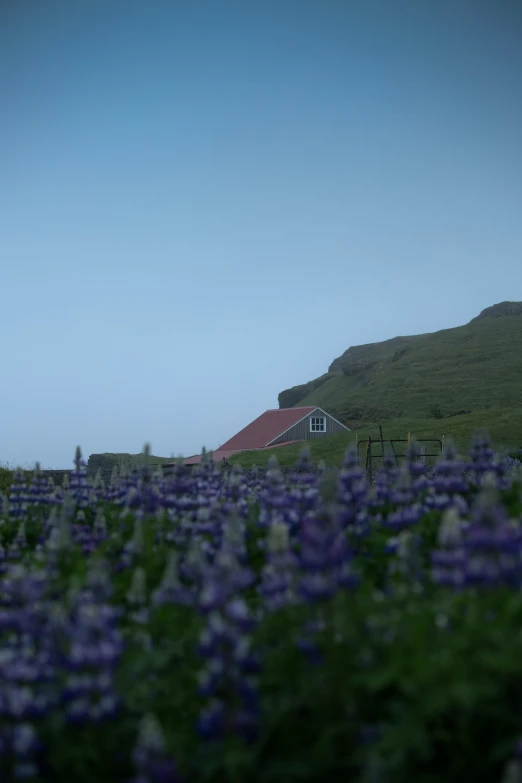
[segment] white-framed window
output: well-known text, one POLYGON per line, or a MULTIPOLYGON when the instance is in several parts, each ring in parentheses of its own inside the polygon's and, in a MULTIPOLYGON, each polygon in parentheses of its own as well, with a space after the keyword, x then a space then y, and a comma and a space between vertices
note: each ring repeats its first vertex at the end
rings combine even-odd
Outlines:
POLYGON ((326 432, 326 417, 310 417, 310 432, 326 432))

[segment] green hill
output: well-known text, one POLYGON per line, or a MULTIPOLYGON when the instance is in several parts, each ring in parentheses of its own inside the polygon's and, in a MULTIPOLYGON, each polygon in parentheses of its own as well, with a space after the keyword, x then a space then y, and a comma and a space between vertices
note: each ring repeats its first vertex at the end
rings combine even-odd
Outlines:
POLYGON ((486 309, 464 326, 426 334, 395 338, 382 342, 352 347, 332 362, 326 373, 314 381, 283 391, 279 396, 279 407, 315 404, 323 407, 353 429, 375 422, 448 417, 460 412, 503 411, 522 409, 522 302, 505 302, 486 309))

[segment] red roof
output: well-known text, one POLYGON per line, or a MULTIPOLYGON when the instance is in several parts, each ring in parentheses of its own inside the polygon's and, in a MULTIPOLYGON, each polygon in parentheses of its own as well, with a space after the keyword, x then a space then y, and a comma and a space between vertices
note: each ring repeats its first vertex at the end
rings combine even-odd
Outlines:
MULTIPOLYGON (((266 411, 216 450, 212 455, 214 460, 219 461, 223 459, 227 459, 235 453, 247 450, 261 450, 265 448, 288 445, 299 441, 294 440, 269 446, 270 442, 282 434, 295 424, 315 410, 318 406, 302 406, 293 408, 281 409, 273 409, 266 411)), ((196 455, 184 459, 184 464, 189 465, 198 464, 201 460, 201 455, 196 455)))
POLYGON ((219 451, 234 450, 234 451, 243 450, 261 449, 292 426, 316 409, 317 405, 293 408, 269 410, 262 414, 225 443, 220 446, 219 451))

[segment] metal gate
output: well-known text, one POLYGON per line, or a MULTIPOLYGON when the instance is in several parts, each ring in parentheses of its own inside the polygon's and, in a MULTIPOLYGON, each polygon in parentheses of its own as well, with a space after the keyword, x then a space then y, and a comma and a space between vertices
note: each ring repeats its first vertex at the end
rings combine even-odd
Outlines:
MULTIPOLYGON (((359 464, 361 464, 360 453, 360 448, 362 444, 366 445, 364 461, 364 465, 369 474, 369 479, 371 484, 374 469, 373 460, 378 459, 384 460, 385 455, 384 444, 390 444, 392 453, 396 463, 399 467, 399 459, 405 459, 406 453, 397 454, 394 444, 401 443, 405 443, 410 444, 411 440, 410 433, 408 433, 408 437, 403 439, 383 439, 382 426, 379 426, 380 438, 369 438, 365 440, 357 441, 357 455, 359 464), (373 453, 373 449, 380 446, 381 453, 378 455, 373 453)), ((439 444, 440 448, 437 452, 424 452, 419 456, 419 460, 428 457, 438 457, 442 454, 443 448, 443 440, 436 438, 415 438, 416 443, 435 443, 439 444)))

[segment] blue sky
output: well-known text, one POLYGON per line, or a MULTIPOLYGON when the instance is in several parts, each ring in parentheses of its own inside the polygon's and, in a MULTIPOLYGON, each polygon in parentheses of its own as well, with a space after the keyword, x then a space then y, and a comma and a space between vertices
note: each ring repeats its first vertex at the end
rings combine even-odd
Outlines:
POLYGON ((139 452, 147 440, 157 456, 197 454, 202 446, 216 448, 267 408, 276 408, 279 391, 321 375, 335 357, 352 345, 461 325, 495 302, 522 299, 522 37, 522 14, 517 0, 357 1, 198 2, 10 0, 0 9, 0 272, 2 355, 0 394, 0 461, 66 469, 78 443, 86 456, 98 452, 139 452))

